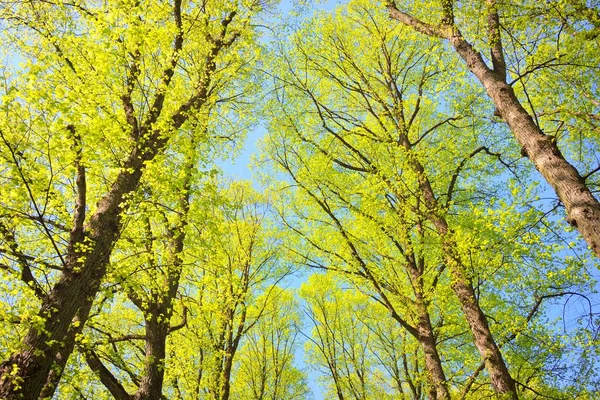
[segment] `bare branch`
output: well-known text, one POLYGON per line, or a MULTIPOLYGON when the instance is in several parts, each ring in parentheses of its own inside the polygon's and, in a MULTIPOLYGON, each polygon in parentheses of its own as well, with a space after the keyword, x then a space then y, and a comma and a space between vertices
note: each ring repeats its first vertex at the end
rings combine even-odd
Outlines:
POLYGON ((387 7, 391 18, 395 19, 404 24, 413 28, 418 32, 425 34, 432 37, 443 38, 447 38, 448 34, 444 30, 439 27, 426 23, 414 17, 407 13, 400 11, 396 6, 393 0, 386 2, 387 7))
POLYGON ((501 40, 499 16, 496 0, 486 0, 487 11, 488 15, 488 38, 490 49, 493 70, 502 80, 506 80, 506 62, 504 57, 502 41, 501 40))
POLYGON ((109 391, 116 400, 130 400, 133 398, 125 389, 119 381, 102 362, 96 353, 90 349, 85 349, 83 353, 86 361, 91 370, 98 376, 103 384, 109 391))

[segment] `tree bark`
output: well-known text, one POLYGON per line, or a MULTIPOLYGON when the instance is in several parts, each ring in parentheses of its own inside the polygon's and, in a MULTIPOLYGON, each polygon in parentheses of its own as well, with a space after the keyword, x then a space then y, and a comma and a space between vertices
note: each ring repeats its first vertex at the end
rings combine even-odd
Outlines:
POLYGON ((162 393, 162 389, 164 378, 164 363, 166 355, 166 340, 169 330, 169 320, 167 311, 160 309, 164 307, 157 307, 145 321, 146 328, 145 361, 145 370, 137 391, 132 398, 134 400, 160 400, 162 393))
POLYGON ((190 172, 193 167, 193 161, 185 165, 187 175, 183 187, 184 195, 180 198, 181 212, 181 218, 174 228, 169 230, 171 242, 169 247, 171 264, 168 268, 172 268, 168 273, 168 290, 161 295, 156 293, 154 298, 161 298, 157 301, 152 299, 149 309, 144 310, 142 302, 136 304, 145 315, 150 314, 150 318, 145 319, 146 342, 145 347, 145 371, 137 391, 133 397, 134 400, 160 400, 163 388, 166 353, 166 343, 169 333, 173 330, 184 326, 186 319, 184 309, 184 322, 177 328, 170 328, 170 320, 173 313, 173 303, 178 291, 180 280, 182 264, 182 253, 184 248, 185 232, 190 204, 191 182, 192 178, 190 172))
POLYGON ((515 382, 510 374, 499 348, 494 340, 485 315, 479 305, 472 285, 464 273, 464 266, 459 256, 456 252, 456 244, 451 237, 451 233, 444 218, 432 218, 438 232, 442 237, 446 263, 452 274, 452 288, 458 299, 462 310, 468 323, 476 347, 485 363, 493 389, 499 395, 507 399, 518 400, 515 382))
POLYGON ((416 289, 416 304, 418 315, 417 332, 418 330, 418 340, 422 347, 425 355, 425 364, 429 377, 430 384, 434 389, 432 398, 439 399, 449 400, 450 396, 447 385, 447 381, 444 373, 440 356, 437 349, 437 345, 433 331, 429 314, 423 298, 422 293, 417 293, 420 289, 416 289))
MULTIPOLYGON (((79 265, 68 265, 59 281, 43 302, 38 315, 44 322, 43 329, 32 327, 22 342, 22 350, 14 354, 0 365, 0 399, 37 399, 48 378, 59 352, 66 361, 73 349, 75 340, 75 329, 70 329, 75 315, 82 310, 90 309, 105 272, 110 253, 120 231, 120 207, 123 202, 124 195, 134 190, 141 178, 143 161, 136 148, 125 165, 133 167, 133 173, 126 169, 120 173, 110 191, 100 202, 97 210, 90 220, 88 238, 91 249, 85 256, 83 263, 79 265), (18 372, 16 376, 11 377, 10 373, 16 368, 18 372)), ((86 324, 83 319, 79 324, 86 324)))
MULTIPOLYGON (((478 304, 472 284, 464 276, 460 267, 454 267, 452 270, 453 279, 452 288, 459 299, 461 307, 471 329, 475 345, 482 357, 489 375, 492 386, 497 393, 507 399, 518 399, 515 382, 512 378, 504 361, 499 348, 493 338, 486 318, 478 304)), ((450 263, 455 263, 455 260, 446 260, 450 263)))
POLYGON ((84 353, 86 361, 91 370, 97 375, 102 383, 116 400, 132 400, 132 398, 122 385, 102 362, 93 350, 91 350, 84 353))
POLYGON ((497 73, 489 69, 479 54, 464 40, 460 34, 455 34, 449 39, 453 46, 466 63, 468 68, 482 83, 501 116, 506 121, 526 156, 530 159, 546 180, 554 189, 567 211, 567 222, 579 230, 596 255, 600 257, 600 204, 586 185, 584 179, 574 167, 564 158, 552 137, 544 134, 518 100, 512 87, 497 73))
MULTIPOLYGON (((518 400, 515 383, 510 374, 499 348, 494 339, 484 314, 479 305, 472 285, 464 273, 464 266, 456 250, 457 246, 451 236, 451 232, 445 219, 430 213, 431 220, 442 239, 446 262, 451 272, 452 278, 452 288, 458 299, 471 331, 475 345, 485 363, 493 389, 499 395, 506 399, 518 400)), ((431 188, 428 183, 424 186, 431 188)))
POLYGON ((224 366, 222 374, 222 386, 220 392, 220 400, 229 400, 230 396, 231 384, 231 375, 233 360, 233 354, 225 354, 224 366))
POLYGON ((41 398, 51 398, 59 383, 63 372, 68 360, 69 355, 72 353, 76 344, 75 341, 76 336, 82 332, 84 327, 83 323, 76 324, 79 322, 87 320, 91 309, 91 303, 89 307, 85 307, 79 310, 74 319, 76 323, 70 326, 70 331, 67 335, 55 357, 50 373, 49 373, 43 388, 39 396, 41 398))

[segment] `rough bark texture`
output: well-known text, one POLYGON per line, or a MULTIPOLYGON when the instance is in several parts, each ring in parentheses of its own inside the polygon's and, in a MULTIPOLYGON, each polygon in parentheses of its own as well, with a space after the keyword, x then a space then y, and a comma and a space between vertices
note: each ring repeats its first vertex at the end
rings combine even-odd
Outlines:
MULTIPOLYGON (((22 342, 23 350, 14 354, 0 365, 0 373, 2 377, 0 384, 0 399, 37 399, 48 378, 59 352, 65 361, 73 350, 75 339, 75 329, 70 329, 75 316, 79 311, 90 309, 102 279, 105 274, 109 256, 120 230, 120 206, 123 202, 124 195, 134 190, 140 179, 142 162, 138 151, 133 151, 127 164, 135 167, 131 173, 126 171, 121 173, 107 195, 100 201, 97 211, 91 219, 88 227, 91 250, 86 255, 82 265, 69 265, 56 285, 44 301, 37 315, 45 320, 43 330, 32 328, 22 342), (18 370, 18 375, 11 379, 10 374, 15 365, 18 370)), ((78 323, 84 324, 85 320, 78 323)))
POLYGON ((600 257, 600 205, 587 186, 584 180, 577 170, 564 158, 552 137, 544 134, 523 107, 517 98, 512 87, 506 83, 503 77, 488 68, 479 54, 458 34, 451 36, 450 41, 460 55, 465 61, 469 69, 482 83, 501 116, 506 121, 523 151, 552 187, 567 210, 567 221, 579 231, 588 243, 596 255, 600 257))
POLYGON ((485 316, 478 303, 472 284, 464 274, 464 267, 456 250, 456 244, 452 238, 445 219, 439 218, 435 224, 438 231, 443 238, 446 263, 452 274, 452 288, 458 299, 462 310, 468 323, 475 344, 485 364, 493 388, 496 393, 508 399, 518 399, 515 383, 510 374, 499 348, 494 339, 485 316))
POLYGON ((233 354, 226 354, 224 362, 223 374, 222 372, 223 380, 221 389, 220 400, 229 400, 230 396, 231 384, 231 376, 233 360, 233 354))
MULTIPOLYGON (((47 378, 39 397, 42 398, 51 398, 59 383, 63 372, 68 360, 69 355, 73 352, 75 345, 75 337, 83 331, 84 324, 78 323, 71 325, 70 330, 55 357, 52 368, 47 378)), ((91 310, 91 303, 90 306, 81 308, 73 320, 77 322, 86 321, 91 310)))
MULTIPOLYGON (((485 367, 488 372, 492 386, 496 393, 507 399, 518 399, 515 383, 510 374, 504 361, 499 348, 494 340, 488 325, 487 320, 477 302, 474 290, 472 284, 463 275, 460 266, 453 268, 453 281, 452 288, 459 299, 462 310, 468 322, 475 344, 485 363, 485 367)), ((447 260, 448 263, 455 263, 455 260, 447 260)))
POLYGON ((132 400, 132 398, 121 384, 104 365, 98 356, 92 350, 85 353, 86 361, 91 370, 97 375, 102 383, 116 400, 132 400))
POLYGON ((164 364, 166 353, 166 340, 169 330, 169 318, 165 317, 167 313, 163 313, 162 307, 157 307, 155 311, 151 313, 150 318, 146 318, 146 338, 145 351, 146 359, 144 373, 137 392, 132 398, 135 400, 140 400, 144 399, 151 400, 160 400, 164 378, 164 364))
MULTIPOLYGON (((442 238, 446 262, 452 276, 452 288, 458 299, 462 310, 468 323, 475 345, 485 363, 493 389, 497 394, 509 399, 518 399, 514 380, 511 376, 498 346, 494 339, 484 314, 479 305, 471 283, 464 274, 464 266, 459 256, 456 252, 457 245, 452 239, 450 230, 445 219, 431 213, 430 218, 442 238)), ((431 190, 430 185, 427 181, 424 186, 431 190)), ((433 190, 427 196, 433 197, 433 190)))
POLYGON ((450 395, 448 390, 447 383, 440 356, 437 349, 437 345, 429 314, 426 308, 422 294, 417 293, 416 303, 418 315, 418 322, 417 326, 418 336, 418 340, 422 347, 425 355, 425 365, 428 373, 431 386, 434 388, 434 398, 439 399, 450 399, 450 395))

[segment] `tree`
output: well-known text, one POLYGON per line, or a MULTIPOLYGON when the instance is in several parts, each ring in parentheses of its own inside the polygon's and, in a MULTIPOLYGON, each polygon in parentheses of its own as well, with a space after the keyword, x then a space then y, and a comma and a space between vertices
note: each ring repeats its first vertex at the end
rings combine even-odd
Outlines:
POLYGON ((205 116, 204 108, 238 96, 232 76, 241 76, 252 57, 253 34, 249 24, 252 17, 260 8, 259 2, 205 2, 197 4, 176 0, 171 4, 153 1, 97 3, 3 2, 2 15, 3 20, 2 41, 10 45, 16 59, 23 59, 20 67, 3 66, 4 77, 0 137, 2 141, 2 207, 3 257, 7 273, 15 278, 14 285, 31 288, 30 306, 38 304, 40 310, 17 328, 18 332, 26 332, 20 345, 12 344, 0 369, 0 398, 37 398, 40 394, 51 395, 58 378, 75 345, 75 339, 87 321, 95 296, 106 273, 111 252, 122 230, 122 211, 137 188, 148 165, 168 148, 169 142, 183 129, 190 129, 205 116))
POLYGON ((243 345, 247 337, 278 304, 276 296, 281 291, 275 285, 280 282, 291 272, 289 266, 281 262, 282 255, 278 245, 280 233, 270 224, 268 195, 256 193, 247 183, 236 182, 226 189, 222 195, 223 206, 213 210, 211 219, 215 222, 211 229, 206 230, 195 239, 199 241, 192 254, 196 268, 187 276, 183 285, 189 310, 196 317, 188 322, 188 328, 177 333, 172 340, 179 344, 173 356, 173 364, 185 364, 180 368, 174 368, 173 372, 183 382, 185 376, 195 376, 193 380, 182 385, 181 391, 191 398, 230 399, 238 351, 243 345), (196 354, 191 363, 186 357, 190 352, 196 354))
POLYGON ((247 0, 0 1, 0 386, 0 398, 165 399, 300 398, 308 395, 305 372, 293 364, 298 339, 307 338, 311 364, 324 372, 323 380, 333 398, 386 398, 589 397, 600 390, 598 314, 594 262, 584 244, 571 244, 571 232, 558 217, 561 204, 535 183, 535 166, 542 172, 567 208, 567 221, 577 226, 597 254, 598 116, 599 17, 595 0, 483 2, 430 1, 422 4, 383 2, 387 9, 359 0, 306 20, 282 42, 258 40, 257 21, 270 2, 247 0), (258 117, 268 118, 269 132, 264 141, 263 170, 270 188, 258 192, 247 182, 225 183, 214 164, 216 154, 227 155, 258 117), (301 290, 303 301, 284 288, 286 277, 299 266, 318 271, 301 290), (303 316, 313 325, 311 333, 302 330, 303 316), (505 144, 514 135, 522 147, 505 144))
POLYGON ((414 362, 411 356, 418 352, 415 342, 408 339, 389 341, 390 338, 398 339, 402 337, 402 327, 389 324, 390 320, 385 314, 386 309, 380 305, 369 302, 368 297, 352 288, 344 287, 343 280, 331 273, 313 275, 301 287, 300 294, 306 302, 304 312, 312 329, 306 344, 308 360, 311 365, 325 372, 329 396, 340 399, 405 398, 407 388, 411 398, 420 399, 425 378, 419 368, 418 361, 414 362), (415 348, 414 354, 409 350, 415 348))
MULTIPOLYGON (((202 185, 195 184, 189 193, 192 200, 188 213, 183 213, 177 204, 181 191, 173 191, 170 197, 163 184, 158 201, 152 198, 141 202, 137 210, 141 213, 132 217, 124 232, 124 238, 115 250, 111 274, 121 287, 106 283, 97 306, 79 341, 80 357, 67 368, 68 379, 57 390, 65 398, 76 394, 96 397, 110 395, 119 399, 150 398, 204 398, 227 399, 232 389, 245 384, 243 376, 236 382, 243 361, 237 361, 239 348, 254 340, 260 343, 268 340, 265 318, 281 315, 280 307, 284 307, 282 290, 271 285, 286 277, 289 269, 279 262, 280 254, 276 247, 276 232, 269 227, 265 197, 254 192, 247 184, 236 182, 225 188, 217 188, 215 178, 209 173, 202 185), (178 227, 184 215, 188 226, 182 231, 185 241, 183 248, 172 247, 171 223, 178 227), (157 312, 158 305, 165 310, 157 312)), ((280 381, 281 389, 302 390, 301 374, 293 367, 290 346, 286 351, 274 353, 274 361, 284 361, 279 372, 292 373, 289 379, 280 381)), ((179 163, 165 163, 161 170, 179 170, 179 163)))
MULTIPOLYGON (((275 288, 276 293, 266 293, 273 298, 267 302, 267 306, 258 322, 248 333, 240 350, 234 373, 235 377, 232 390, 233 398, 240 399, 304 399, 309 392, 306 383, 305 373, 294 366, 294 356, 298 343, 298 330, 301 326, 299 307, 292 291, 275 288)), ((257 301, 259 305, 264 301, 257 301)))
MULTIPOLYGON (((408 40, 401 44, 391 33, 379 28, 374 16, 363 15, 373 21, 372 28, 367 28, 380 44, 382 50, 369 54, 371 58, 353 56, 352 45, 340 32, 326 29, 323 36, 333 50, 331 58, 312 54, 323 54, 300 43, 295 52, 301 54, 302 59, 282 79, 290 90, 295 90, 307 99, 318 122, 323 125, 324 143, 303 134, 304 130, 292 122, 296 118, 289 118, 280 125, 287 126, 292 125, 292 134, 321 154, 319 162, 333 162, 339 168, 367 177, 371 176, 385 186, 384 193, 379 195, 401 219, 410 219, 417 230, 432 229, 438 233, 441 247, 444 266, 451 270, 453 286, 472 331, 477 348, 485 360, 493 384, 500 393, 516 393, 516 389, 490 330, 486 319, 477 302, 472 284, 466 274, 456 240, 452 236, 445 214, 447 209, 439 201, 419 153, 414 148, 429 132, 417 132, 423 128, 413 122, 421 110, 419 104, 404 100, 403 93, 408 92, 407 77, 413 78, 420 97, 427 86, 429 78, 439 73, 434 69, 428 69, 426 64, 414 79, 410 59, 394 64, 408 40), (396 151, 392 161, 399 163, 390 165, 382 158, 383 154, 396 151), (321 94, 328 83, 336 98, 321 94), (318 74, 316 81, 306 81, 307 73, 318 74), (394 176, 399 169, 402 173, 401 181, 394 176), (405 189, 414 195, 414 199, 404 194, 405 189), (299 71, 297 65, 305 65, 306 71, 299 71), (359 113, 345 111, 359 108, 359 113)), ((351 263, 367 278, 372 274, 368 255, 375 246, 360 251, 352 232, 344 226, 344 213, 364 206, 353 205, 364 200, 343 198, 339 193, 346 193, 333 181, 311 171, 315 163, 310 162, 291 144, 285 143, 285 139, 274 149, 275 161, 291 176, 293 180, 318 206, 341 236, 342 244, 350 254, 351 263), (320 176, 310 186, 302 180, 307 176, 320 176), (332 206, 337 197, 343 201, 337 214, 332 206)), ((442 398, 449 397, 444 375, 434 342, 430 323, 425 323, 419 336, 429 345, 428 357, 432 383, 431 397, 436 396, 436 388, 442 398)), ((420 264, 419 255, 413 255, 409 236, 407 243, 396 243, 407 264, 420 264)), ((389 303, 378 282, 373 282, 383 302, 389 303)), ((450 117, 445 120, 433 122, 434 127, 443 127, 448 121, 459 117, 450 117)), ((453 183, 446 192, 449 199, 453 194, 453 183)), ((426 303, 421 300, 421 310, 426 311, 426 303)), ((414 290, 424 296, 422 289, 414 290)), ((410 324, 404 323, 405 327, 410 330, 410 324)), ((356 25, 349 32, 356 32, 356 25)))
MULTIPOLYGON (((98 342, 110 345, 121 342, 140 340, 145 342, 143 368, 135 372, 137 389, 132 395, 103 363, 97 353, 103 346, 90 345, 90 338, 84 338, 79 346, 89 367, 97 376, 115 399, 160 399, 162 395, 167 351, 166 347, 168 334, 187 326, 187 307, 179 308, 181 322, 172 325, 171 321, 174 314, 182 274, 186 273, 184 268, 186 236, 192 198, 194 202, 193 214, 196 231, 198 216, 207 202, 197 198, 199 192, 211 193, 210 183, 205 183, 199 191, 197 167, 200 149, 198 143, 198 133, 191 131, 191 138, 183 138, 182 143, 172 143, 172 150, 180 149, 183 154, 181 162, 166 156, 161 165, 155 165, 157 170, 151 175, 159 175, 157 171, 168 172, 169 176, 181 175, 168 186, 163 182, 145 182, 133 216, 129 216, 127 225, 116 251, 121 261, 113 260, 114 265, 109 273, 113 275, 110 281, 122 282, 117 291, 126 293, 127 301, 137 308, 143 319, 144 333, 140 335, 122 334, 110 334, 114 329, 108 320, 101 328, 91 321, 89 328, 96 333, 91 336, 98 342)), ((114 295, 115 287, 113 283, 105 290, 107 298, 114 295)), ((129 354, 125 351, 118 355, 122 361, 129 354)), ((114 318, 114 313, 108 313, 108 318, 114 318)), ((202 136, 206 135, 206 129, 202 129, 202 136)))
MULTIPOLYGON (((475 6, 456 3, 451 0, 442 0, 417 11, 391 1, 385 3, 391 17, 420 33, 448 41, 483 86, 496 107, 496 112, 508 124, 525 156, 529 158, 555 191, 567 211, 567 222, 579 231, 597 256, 600 256, 600 205, 594 196, 588 178, 599 170, 595 165, 589 173, 582 174, 563 156, 558 144, 563 135, 575 134, 588 145, 598 146, 589 134, 580 134, 581 128, 560 130, 564 122, 582 118, 584 123, 597 119, 598 107, 596 88, 578 94, 577 79, 569 83, 569 76, 579 74, 593 74, 597 62, 597 46, 582 45, 582 41, 597 36, 600 20, 596 5, 583 1, 552 1, 542 5, 536 2, 504 3, 488 0, 475 6), (538 70, 542 71, 542 85, 548 85, 546 91, 567 87, 566 98, 576 98, 580 104, 562 104, 565 94, 562 89, 557 97, 553 92, 557 108, 544 114, 538 111, 549 98, 533 100, 528 91, 543 92, 534 86, 540 81, 529 84, 530 77, 539 74, 538 70), (557 130, 557 136, 547 133, 556 121, 562 123, 557 130), (485 39, 474 35, 481 30, 488 33, 485 39), (516 91, 513 84, 522 84, 523 94, 516 91), (583 112, 575 111, 584 104, 583 112), (478 47, 490 53, 488 57, 478 47), (527 103, 519 100, 519 96, 526 99, 527 103), (568 35, 561 35, 566 28, 568 35), (486 57, 492 66, 485 63, 486 57)), ((574 125, 582 125, 580 120, 574 125)))

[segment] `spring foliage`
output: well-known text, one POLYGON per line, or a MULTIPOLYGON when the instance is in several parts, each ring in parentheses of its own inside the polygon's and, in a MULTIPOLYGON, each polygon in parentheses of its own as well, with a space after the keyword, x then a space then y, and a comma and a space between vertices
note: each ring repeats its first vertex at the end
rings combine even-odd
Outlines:
MULTIPOLYGON (((564 217, 564 197, 540 176, 526 147, 515 144, 509 117, 452 43, 459 35, 508 86, 541 133, 578 172, 583 185, 595 196, 598 184, 598 28, 598 3, 586 1, 373 2, 354 0, 330 10, 293 15, 280 25, 274 3, 259 1, 90 1, 0 2, 0 359, 0 398, 164 399, 307 399, 320 396, 343 399, 456 398, 591 398, 600 390, 597 301, 597 258, 564 217), (267 128, 256 163, 257 182, 231 181, 220 170, 218 160, 231 156, 259 121, 267 128)), ((306 2, 293 5, 306 12, 306 2)))

